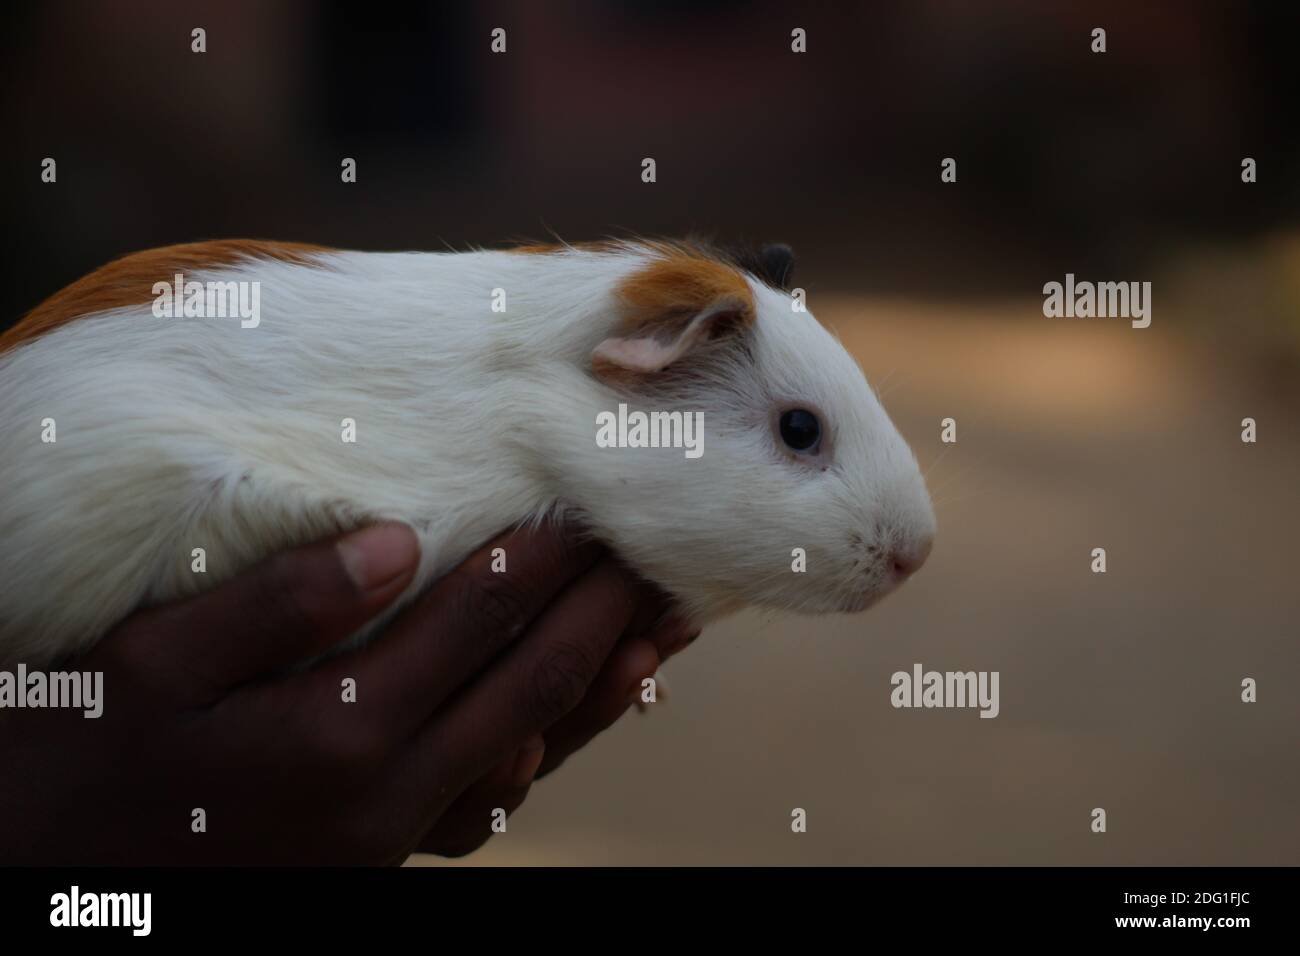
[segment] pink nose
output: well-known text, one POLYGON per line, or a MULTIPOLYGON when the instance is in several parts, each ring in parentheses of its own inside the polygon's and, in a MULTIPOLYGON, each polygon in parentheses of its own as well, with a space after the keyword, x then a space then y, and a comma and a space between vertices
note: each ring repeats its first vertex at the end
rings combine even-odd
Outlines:
POLYGON ((932 549, 933 541, 932 537, 927 536, 896 547, 892 554, 892 567, 895 576, 900 582, 915 573, 924 564, 932 549))

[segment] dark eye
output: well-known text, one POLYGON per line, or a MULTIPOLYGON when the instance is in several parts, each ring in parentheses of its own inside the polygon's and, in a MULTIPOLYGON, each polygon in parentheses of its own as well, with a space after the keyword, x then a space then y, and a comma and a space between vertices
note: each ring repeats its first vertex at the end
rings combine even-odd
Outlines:
POLYGON ((821 427, 818 419, 813 413, 803 409, 794 409, 785 412, 781 415, 779 426, 782 439, 788 447, 796 451, 808 451, 815 448, 821 436, 821 427))

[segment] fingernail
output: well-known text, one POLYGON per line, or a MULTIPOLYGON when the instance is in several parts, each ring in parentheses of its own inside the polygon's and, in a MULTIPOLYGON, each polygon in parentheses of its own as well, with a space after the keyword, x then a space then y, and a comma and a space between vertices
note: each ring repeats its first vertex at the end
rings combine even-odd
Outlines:
POLYGON ((528 786, 533 780, 542 762, 545 751, 545 741, 540 735, 528 741, 519 751, 516 757, 512 780, 513 784, 516 788, 522 788, 528 786))
POLYGON ((685 645, 687 636, 693 628, 690 621, 674 613, 666 617, 653 627, 648 638, 655 646, 659 653, 661 661, 681 647, 685 645))
POLYGON ((336 546, 345 570, 360 591, 366 593, 379 589, 400 576, 413 570, 419 559, 419 543, 412 529, 405 524, 393 522, 374 526, 351 534, 341 539, 336 546))

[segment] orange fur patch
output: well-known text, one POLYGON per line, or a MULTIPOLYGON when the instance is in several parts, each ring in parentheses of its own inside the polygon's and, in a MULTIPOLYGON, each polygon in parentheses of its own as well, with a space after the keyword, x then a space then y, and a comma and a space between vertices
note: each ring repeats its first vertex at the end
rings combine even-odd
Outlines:
POLYGON ((680 325, 681 320, 715 308, 734 308, 739 319, 747 323, 754 320, 754 302, 751 288, 739 270, 715 259, 694 255, 689 247, 651 244, 660 256, 626 279, 617 289, 617 295, 628 308, 628 322, 633 328, 680 325))
POLYGON ((655 258, 620 285, 616 292, 627 307, 627 329, 677 325, 682 318, 731 303, 741 323, 753 322, 754 304, 752 291, 741 269, 706 246, 689 240, 642 239, 630 240, 609 239, 569 244, 532 244, 512 248, 509 252, 530 255, 559 254, 570 250, 602 254, 615 254, 638 250, 650 251, 655 258))
POLYGON ((334 251, 325 247, 308 244, 249 240, 218 240, 168 246, 127 255, 103 266, 52 295, 0 336, 0 353, 40 337, 82 316, 150 302, 154 299, 153 287, 156 282, 172 282, 176 273, 189 275, 231 264, 245 258, 275 259, 301 264, 311 264, 313 254, 334 251))
POLYGON ((645 243, 657 256, 623 281, 614 292, 625 308, 620 331, 597 346, 592 356, 592 369, 599 379, 615 387, 629 387, 644 375, 661 371, 699 344, 736 331, 755 322, 755 304, 750 286, 739 269, 707 256, 707 252, 682 243, 645 243))

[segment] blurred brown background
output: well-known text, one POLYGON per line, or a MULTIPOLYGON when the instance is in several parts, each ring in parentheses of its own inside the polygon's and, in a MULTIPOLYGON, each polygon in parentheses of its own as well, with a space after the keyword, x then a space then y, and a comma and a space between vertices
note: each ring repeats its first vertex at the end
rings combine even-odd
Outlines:
POLYGON ((0 327, 88 270, 124 252, 175 242, 228 237, 279 238, 366 249, 438 249, 557 234, 570 241, 629 231, 791 242, 811 307, 856 354, 928 470, 941 525, 935 555, 916 580, 867 616, 827 620, 746 614, 716 626, 670 669, 673 698, 626 720, 536 789, 509 829, 466 863, 1300 863, 1300 651, 1297 647, 1300 438, 1300 125, 1295 122, 1295 5, 1260 3, 899 2, 849 5, 708 2, 368 4, 124 2, 6 6, 0 110, 7 146, 0 154, 7 222, 0 327), (938 670, 1000 670, 1002 714, 890 708, 888 676, 917 662, 938 670), (1153 324, 1043 318, 1041 286, 1069 272, 1093 281, 1152 281, 1153 324), (1108 574, 1089 573, 1091 548, 1108 549, 1108 574), (940 445, 941 418, 958 420, 958 444, 940 445), (1240 443, 1240 420, 1258 419, 1259 444, 1240 443), (808 833, 790 833, 790 808, 808 810, 808 833), (1244 676, 1259 681, 1259 703, 1239 702, 1244 676), (489 31, 507 29, 508 53, 489 53, 489 31), (1107 808, 1108 833, 1089 832, 1090 810, 1107 808), (58 184, 39 182, 43 157, 58 160, 58 184), (339 182, 342 157, 358 160, 357 184, 339 182), (958 183, 940 183, 940 160, 957 158, 958 183), (807 29, 808 53, 790 53, 791 28, 807 29), (640 159, 657 159, 658 183, 640 182, 640 159), (1107 29, 1107 54, 1089 52, 1092 28, 1107 29), (208 53, 189 52, 194 26, 207 29, 208 53), (1258 161, 1258 183, 1240 182, 1244 156, 1258 161))

